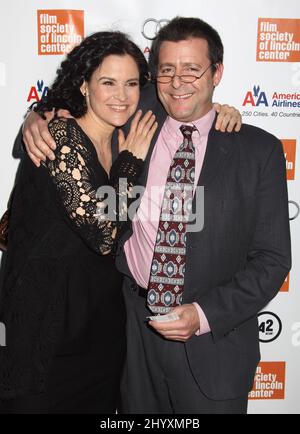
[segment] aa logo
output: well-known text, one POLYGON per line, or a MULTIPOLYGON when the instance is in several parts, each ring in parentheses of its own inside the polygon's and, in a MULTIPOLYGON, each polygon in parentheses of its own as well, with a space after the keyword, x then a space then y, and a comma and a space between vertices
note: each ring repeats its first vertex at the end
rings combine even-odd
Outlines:
POLYGON ((286 362, 261 362, 257 368, 252 391, 249 394, 249 399, 263 400, 268 399, 270 400, 283 399, 285 398, 285 389, 286 367, 286 362))
POLYGON ((32 86, 30 89, 27 99, 27 102, 38 102, 44 97, 47 95, 49 89, 48 86, 45 86, 43 80, 38 80, 36 86, 32 86))
POLYGON ((266 107, 268 107, 269 106, 267 98, 265 92, 261 91, 260 86, 254 86, 252 91, 248 91, 246 95, 244 100, 243 105, 244 106, 250 105, 254 107, 258 107, 262 105, 266 107))

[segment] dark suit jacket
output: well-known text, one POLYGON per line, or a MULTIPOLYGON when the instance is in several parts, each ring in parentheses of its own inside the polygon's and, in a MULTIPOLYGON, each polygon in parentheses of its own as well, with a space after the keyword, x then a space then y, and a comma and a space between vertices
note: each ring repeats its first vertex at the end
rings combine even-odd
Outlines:
MULTIPOLYGON (((206 154, 198 185, 204 187, 204 227, 202 231, 187 233, 187 256, 184 291, 184 303, 198 302, 205 313, 212 332, 189 339, 185 345, 192 372, 202 391, 211 399, 232 399, 246 394, 251 389, 256 367, 260 359, 257 314, 278 292, 291 267, 291 255, 286 174, 285 160, 281 143, 278 139, 261 129, 244 124, 239 133, 223 133, 216 131, 213 125, 209 134, 206 154)), ((150 158, 160 130, 166 117, 164 110, 154 97, 153 89, 147 88, 141 104, 143 109, 152 108, 156 115, 159 127, 146 160, 145 170, 140 179, 141 186, 146 184, 150 158)), ((131 276, 122 247, 132 233, 131 227, 121 239, 117 253, 117 266, 125 275, 131 276)))

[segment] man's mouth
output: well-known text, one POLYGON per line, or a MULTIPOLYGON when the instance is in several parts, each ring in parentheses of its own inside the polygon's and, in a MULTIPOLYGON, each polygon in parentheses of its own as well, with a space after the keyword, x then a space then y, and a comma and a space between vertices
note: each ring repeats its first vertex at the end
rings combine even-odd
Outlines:
POLYGON ((187 94, 179 95, 171 95, 173 99, 179 100, 191 98, 190 97, 194 94, 190 93, 185 93, 187 94))

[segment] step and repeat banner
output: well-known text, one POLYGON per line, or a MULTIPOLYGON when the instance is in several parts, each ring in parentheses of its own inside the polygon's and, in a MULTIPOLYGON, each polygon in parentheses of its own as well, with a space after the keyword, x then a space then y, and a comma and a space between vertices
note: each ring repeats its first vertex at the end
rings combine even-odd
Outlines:
POLYGON ((257 370, 253 388, 250 394, 249 413, 300 413, 300 278, 299 274, 300 254, 300 172, 298 151, 300 143, 300 0, 281 1, 277 0, 228 0, 224 3, 217 0, 152 0, 148 2, 139 0, 111 0, 105 3, 97 0, 19 0, 15 2, 3 2, 1 6, 0 29, 0 89, 1 155, 0 212, 4 212, 19 161, 12 158, 13 142, 27 107, 45 95, 65 54, 86 35, 99 30, 122 30, 129 34, 139 45, 147 57, 151 43, 159 28, 175 15, 200 17, 216 28, 222 37, 225 49, 225 71, 222 82, 216 90, 214 101, 233 105, 241 111, 244 123, 250 123, 271 132, 281 140, 285 152, 289 197, 289 204, 293 254, 293 267, 279 294, 259 315, 259 322, 262 360, 257 370))

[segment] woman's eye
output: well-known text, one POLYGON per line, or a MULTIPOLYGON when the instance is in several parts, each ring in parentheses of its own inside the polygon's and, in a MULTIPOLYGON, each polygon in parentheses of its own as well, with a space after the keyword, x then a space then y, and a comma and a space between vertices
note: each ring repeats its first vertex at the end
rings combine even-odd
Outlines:
POLYGON ((111 81, 106 81, 102 82, 103 85, 112 86, 114 83, 111 81))
POLYGON ((135 87, 139 85, 139 82, 129 82, 128 85, 130 87, 135 87))

